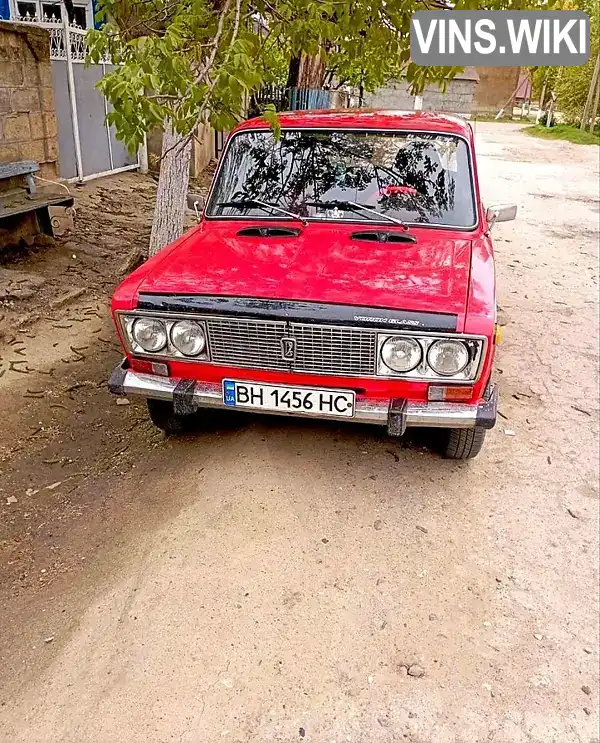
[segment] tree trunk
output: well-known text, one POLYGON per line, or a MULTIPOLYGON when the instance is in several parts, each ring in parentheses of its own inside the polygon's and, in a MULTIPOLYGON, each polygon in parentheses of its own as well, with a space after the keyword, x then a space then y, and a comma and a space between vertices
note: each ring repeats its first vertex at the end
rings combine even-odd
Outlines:
POLYGON ((323 85, 325 74, 325 66, 323 61, 319 55, 303 55, 300 64, 297 87, 303 89, 321 89, 323 85))
POLYGON ((580 131, 585 131, 592 108, 594 95, 600 71, 600 52, 596 58, 595 64, 589 89, 582 115, 580 126, 580 131))
POLYGON ((180 237, 183 232, 186 199, 189 181, 189 170, 191 154, 191 139, 182 145, 183 138, 172 130, 170 122, 166 122, 162 143, 162 155, 155 208, 148 252, 150 257, 165 246, 180 237))
POLYGON ((600 80, 597 80, 594 100, 591 111, 591 116, 589 128, 590 133, 593 133, 597 118, 600 101, 600 80))
POLYGON ((286 84, 286 88, 296 88, 298 85, 298 79, 300 67, 301 57, 299 56, 293 56, 290 60, 288 70, 288 76, 286 84))
POLYGON ((539 105, 538 107, 540 111, 544 108, 546 94, 547 80, 548 75, 546 73, 542 87, 541 93, 540 96, 539 105))
POLYGON ((549 128, 551 127, 553 123, 554 113, 554 109, 555 101, 554 97, 551 97, 549 107, 547 112, 546 127, 549 128))
POLYGON ((324 63, 319 55, 310 55, 302 54, 301 57, 296 56, 291 58, 288 69, 288 77, 286 85, 287 88, 313 89, 322 89, 326 72, 324 63))

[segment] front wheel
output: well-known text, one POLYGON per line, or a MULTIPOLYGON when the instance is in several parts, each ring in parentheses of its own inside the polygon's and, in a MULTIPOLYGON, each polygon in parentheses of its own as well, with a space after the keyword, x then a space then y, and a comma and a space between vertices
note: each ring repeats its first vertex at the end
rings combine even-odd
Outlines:
POLYGON ((193 415, 181 415, 175 414, 173 403, 168 401, 152 399, 150 397, 147 402, 149 416, 153 424, 168 435, 181 435, 191 430, 193 415))
POLYGON ((451 459, 464 460, 474 458, 481 451, 486 435, 486 429, 479 426, 470 429, 466 428, 450 429, 446 432, 446 436, 443 440, 443 444, 442 453, 445 458, 451 459))

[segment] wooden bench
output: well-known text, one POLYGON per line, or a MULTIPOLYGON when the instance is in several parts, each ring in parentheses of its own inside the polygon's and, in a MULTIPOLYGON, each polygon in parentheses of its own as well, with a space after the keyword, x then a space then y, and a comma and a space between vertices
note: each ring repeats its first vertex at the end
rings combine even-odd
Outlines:
POLYGON ((8 179, 13 177, 24 176, 27 182, 27 189, 30 194, 36 194, 36 185, 33 173, 39 172, 39 164, 33 161, 19 161, 21 162, 4 163, 0 163, 0 180, 8 179))
POLYGON ((39 171, 39 164, 34 161, 17 161, 19 162, 0 163, 0 183, 11 178, 20 177, 24 178, 26 185, 22 187, 12 188, 7 191, 0 191, 0 228, 7 226, 9 230, 14 223, 14 219, 7 223, 8 218, 14 218, 34 211, 40 231, 50 235, 53 233, 49 207, 54 206, 72 206, 74 202, 73 197, 68 190, 59 183, 46 185, 38 189, 34 175, 39 171))

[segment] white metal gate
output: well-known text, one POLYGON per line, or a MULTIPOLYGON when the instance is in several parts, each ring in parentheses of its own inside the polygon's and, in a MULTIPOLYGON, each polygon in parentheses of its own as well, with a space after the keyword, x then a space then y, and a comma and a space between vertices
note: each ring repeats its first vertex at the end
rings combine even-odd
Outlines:
POLYGON ((114 67, 108 60, 98 64, 84 65, 87 52, 85 29, 69 24, 63 11, 63 20, 47 17, 40 19, 29 16, 21 17, 20 22, 33 23, 47 29, 50 34, 52 75, 57 121, 59 153, 59 172, 61 177, 69 180, 82 181, 105 175, 139 168, 138 156, 131 156, 123 144, 117 139, 115 130, 106 123, 106 115, 110 109, 110 104, 96 87, 97 82, 114 67))

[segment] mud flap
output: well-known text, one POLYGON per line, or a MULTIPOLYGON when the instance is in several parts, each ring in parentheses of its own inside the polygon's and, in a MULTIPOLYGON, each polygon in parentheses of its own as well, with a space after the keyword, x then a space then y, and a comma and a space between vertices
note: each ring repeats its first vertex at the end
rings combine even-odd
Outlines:
POLYGON ((406 411, 407 403, 406 399, 396 398, 391 400, 388 415, 388 420, 387 429, 388 435, 398 437, 404 435, 406 428, 406 411))
POLYGON ((108 381, 108 388, 110 393, 120 396, 125 396, 124 385, 125 379, 128 367, 127 359, 124 359, 113 371, 108 381))
POLYGON ((189 415, 195 413, 197 408, 194 398, 194 392, 196 383, 194 380, 182 379, 177 384, 173 392, 173 411, 175 415, 182 416, 189 415))
POLYGON ((489 429, 493 428, 496 422, 498 401, 498 386, 491 383, 489 392, 486 396, 486 401, 480 404, 477 409, 476 420, 476 426, 485 429, 489 429))

